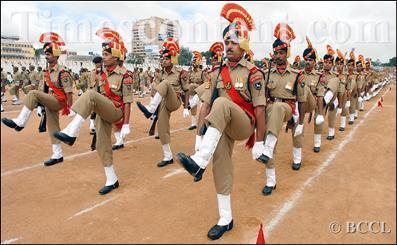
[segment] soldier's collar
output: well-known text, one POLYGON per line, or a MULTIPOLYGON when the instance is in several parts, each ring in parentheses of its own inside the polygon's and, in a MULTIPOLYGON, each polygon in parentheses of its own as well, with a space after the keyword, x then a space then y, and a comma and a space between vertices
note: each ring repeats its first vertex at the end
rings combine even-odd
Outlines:
MULTIPOLYGON (((286 68, 284 73, 291 73, 291 67, 289 63, 288 65, 287 63, 286 68)), ((280 74, 278 71, 277 66, 276 64, 276 67, 272 68, 271 72, 274 73, 276 72, 280 74)))
POLYGON ((57 63, 52 67, 53 68, 49 67, 50 72, 55 71, 57 71, 59 68, 59 64, 57 63))

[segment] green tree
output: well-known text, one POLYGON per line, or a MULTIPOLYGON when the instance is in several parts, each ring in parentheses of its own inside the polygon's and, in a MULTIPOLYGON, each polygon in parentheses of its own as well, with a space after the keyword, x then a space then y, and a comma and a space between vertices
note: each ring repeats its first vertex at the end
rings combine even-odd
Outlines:
POLYGON ((192 52, 187 48, 185 47, 181 47, 180 52, 178 59, 178 64, 184 66, 189 66, 191 65, 191 61, 193 56, 192 52))
POLYGON ((211 60, 211 52, 209 51, 204 51, 206 52, 201 52, 201 53, 204 59, 205 56, 206 61, 206 65, 210 65, 211 63, 210 58, 211 60))

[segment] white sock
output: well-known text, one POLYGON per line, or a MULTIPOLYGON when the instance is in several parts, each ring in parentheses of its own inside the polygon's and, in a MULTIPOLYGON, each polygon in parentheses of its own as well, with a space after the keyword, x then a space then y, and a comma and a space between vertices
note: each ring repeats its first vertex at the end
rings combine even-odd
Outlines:
POLYGON ((329 128, 328 131, 328 136, 334 136, 335 134, 335 129, 333 128, 329 128))
POLYGON ((353 113, 349 115, 349 120, 350 122, 354 122, 354 115, 356 114, 353 113))
POLYGON ((123 143, 123 139, 120 134, 120 131, 116 132, 114 132, 114 135, 116 139, 116 141, 115 145, 122 145, 123 143))
POLYGON ((163 161, 168 161, 172 159, 173 159, 173 155, 169 144, 164 144, 163 146, 162 144, 163 152, 164 156, 163 161))
POLYGON ((277 142, 277 137, 271 133, 268 133, 266 137, 265 143, 264 150, 263 154, 269 157, 269 158, 273 158, 273 154, 276 142, 277 142))
POLYGON ((276 184, 276 177, 275 168, 266 168, 266 172, 267 182, 266 186, 270 187, 274 187, 276 184))
POLYGON ((161 96, 157 91, 156 93, 151 100, 150 103, 147 107, 147 108, 150 113, 154 113, 161 102, 163 98, 161 96))
POLYGON ((51 157, 51 159, 58 159, 62 157, 63 157, 63 153, 62 151, 61 144, 59 143, 57 144, 52 144, 52 149, 53 153, 51 157))
POLYGON ((341 116, 340 123, 340 127, 345 128, 346 126, 346 116, 341 116))
POLYGON ((218 208, 220 218, 217 224, 217 225, 224 226, 230 224, 230 223, 232 220, 231 200, 231 195, 229 194, 230 195, 217 194, 218 208))
POLYGON ((192 116, 192 122, 191 126, 196 126, 196 117, 194 116, 192 116))
POLYGON ((79 133, 79 131, 84 122, 85 119, 83 118, 78 114, 76 114, 76 115, 73 119, 67 126, 66 128, 61 131, 62 132, 66 134, 71 137, 77 137, 79 133))
POLYGON ((210 160, 213 155, 219 141, 222 135, 220 131, 215 128, 210 126, 203 137, 200 147, 199 151, 198 151, 192 156, 190 157, 201 167, 199 168, 205 169, 209 163, 210 160))
POLYGON ((25 127, 26 124, 30 116, 32 111, 28 108, 25 106, 23 106, 23 107, 17 118, 13 119, 14 122, 20 127, 25 127))
POLYGON ((320 147, 321 145, 321 134, 314 134, 314 147, 320 147))
POLYGON ((355 110, 354 116, 358 118, 358 112, 359 114, 358 110, 355 110))
POLYGON ((296 164, 301 163, 302 155, 302 148, 297 148, 293 147, 293 162, 296 164))
POLYGON ((117 179, 118 180, 114 170, 113 165, 112 165, 108 167, 103 167, 105 168, 106 182, 105 186, 110 186, 116 183, 117 179))
POLYGON ((191 107, 192 108, 196 106, 198 106, 198 105, 200 101, 200 99, 198 95, 196 93, 192 98, 191 96, 191 100, 189 97, 189 103, 191 107))

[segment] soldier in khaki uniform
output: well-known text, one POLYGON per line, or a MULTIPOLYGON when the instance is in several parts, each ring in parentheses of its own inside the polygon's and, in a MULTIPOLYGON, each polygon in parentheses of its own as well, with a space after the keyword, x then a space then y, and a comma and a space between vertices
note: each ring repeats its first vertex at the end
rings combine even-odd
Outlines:
POLYGON ((28 79, 28 83, 27 81, 23 87, 22 86, 22 91, 26 94, 31 90, 37 89, 40 82, 40 78, 35 70, 35 66, 31 65, 29 67, 28 79))
MULTIPOLYGON (((197 109, 200 103, 198 96, 195 97, 196 94, 195 89, 199 87, 204 81, 204 73, 200 68, 201 63, 202 61, 202 57, 201 53, 197 51, 193 51, 193 58, 192 62, 193 70, 190 72, 189 77, 189 90, 188 92, 190 109, 192 118, 191 126, 187 129, 192 130, 193 130, 197 128, 196 121, 197 109)), ((186 113, 183 117, 187 117, 190 113, 186 113)))
POLYGON ((146 74, 143 70, 143 68, 139 68, 139 96, 140 98, 144 98, 145 93, 146 79, 146 74))
POLYGON ((27 71, 25 66, 22 66, 22 69, 21 74, 22 80, 23 82, 21 86, 20 86, 22 91, 26 94, 29 92, 31 88, 30 83, 29 76, 29 72, 27 71))
POLYGON ((19 91, 22 85, 23 85, 23 81, 21 73, 17 70, 19 70, 17 66, 13 66, 13 85, 10 90, 10 95, 14 96, 13 97, 12 101, 12 105, 18 105, 20 104, 19 95, 19 91))
MULTIPOLYGON (((218 69, 221 63, 223 55, 224 47, 223 42, 216 42, 211 45, 210 50, 210 55, 211 69, 206 73, 204 73, 205 81, 209 81, 212 73, 218 69)), ((203 103, 200 108, 198 120, 198 125, 195 144, 195 151, 198 151, 202 141, 203 135, 203 130, 204 120, 205 116, 209 113, 210 108, 208 103, 203 103)), ((201 98, 205 91, 210 87, 208 82, 205 82, 195 89, 195 93, 193 101, 197 101, 197 98, 203 102, 201 98)))
POLYGON ((325 78, 322 73, 315 70, 315 67, 317 58, 317 54, 316 50, 312 46, 310 41, 307 37, 308 46, 303 53, 303 58, 305 62, 304 73, 304 81, 310 93, 313 97, 313 102, 310 97, 307 97, 307 103, 305 103, 306 107, 314 103, 315 110, 314 119, 314 152, 320 152, 322 127, 324 122, 324 108, 325 104, 324 101, 324 97, 326 90, 326 83, 325 78))
POLYGON ((350 57, 348 61, 347 62, 347 67, 348 75, 347 79, 350 84, 349 89, 350 87, 349 96, 350 101, 349 114, 349 120, 348 125, 353 125, 356 118, 356 110, 358 102, 359 93, 358 92, 357 79, 358 75, 355 71, 356 68, 354 51, 352 50, 349 55, 350 57))
POLYGON ((365 76, 366 82, 365 91, 364 100, 367 101, 371 99, 372 98, 372 94, 370 90, 371 90, 373 78, 373 71, 371 68, 371 59, 369 58, 367 58, 365 64, 365 76))
POLYGON ((177 110, 181 106, 183 95, 184 97, 184 114, 188 107, 188 96, 184 96, 188 91, 188 85, 186 79, 187 71, 174 67, 177 63, 177 56, 180 51, 178 42, 172 38, 168 38, 163 42, 164 49, 161 54, 162 67, 165 69, 161 73, 161 81, 155 88, 156 92, 151 100, 149 105, 145 106, 138 101, 136 103, 138 107, 144 114, 147 119, 151 118, 158 108, 158 132, 163 151, 164 159, 156 164, 159 168, 173 163, 173 155, 170 146, 171 137, 170 136, 170 119, 171 113, 177 110))
POLYGON ((102 195, 106 194, 119 187, 119 183, 113 167, 113 156, 111 140, 112 124, 116 124, 116 128, 121 128, 121 135, 129 133, 130 104, 132 101, 132 80, 128 74, 118 65, 118 61, 122 56, 121 42, 118 33, 113 31, 108 28, 102 28, 95 33, 106 41, 102 44, 102 49, 103 63, 105 68, 101 75, 101 79, 99 83, 100 91, 99 93, 95 91, 91 90, 86 91, 75 103, 71 109, 77 114, 66 128, 53 134, 66 144, 73 145, 78 135, 79 131, 85 120, 94 111, 97 115, 97 121, 98 125, 96 130, 97 136, 97 151, 105 170, 106 180, 105 186, 98 191, 102 195))
POLYGON ((300 64, 300 62, 301 60, 299 55, 298 54, 295 58, 293 63, 292 66, 293 69, 299 70, 301 69, 300 64))
POLYGON ((59 111, 62 111, 62 115, 69 115, 69 108, 72 103, 72 76, 63 67, 58 64, 58 59, 61 53, 59 46, 63 46, 64 43, 60 37, 55 33, 45 33, 40 36, 40 42, 44 43, 43 49, 48 65, 48 70, 45 71, 44 78, 44 91, 32 90, 30 91, 24 100, 24 105, 17 118, 11 119, 3 118, 2 121, 6 126, 13 128, 17 131, 22 130, 25 126, 29 119, 33 109, 37 107, 37 112, 39 116, 43 116, 44 105, 49 135, 51 139, 53 154, 50 159, 43 164, 46 166, 50 166, 59 163, 63 161, 63 155, 60 141, 53 136, 53 133, 60 129, 59 122, 59 111))
MULTIPOLYGON (((288 63, 287 59, 290 53, 290 43, 295 37, 294 33, 291 27, 284 23, 279 23, 276 27, 274 33, 276 39, 273 44, 274 60, 276 64, 275 68, 272 68, 266 84, 268 97, 268 103, 266 109, 266 137, 264 149, 261 159, 266 166, 266 170, 267 182, 262 191, 263 195, 271 195, 272 191, 276 188, 275 159, 275 150, 278 137, 284 122, 288 122, 287 127, 292 128, 293 133, 293 137, 297 137, 303 133, 305 97, 305 85, 303 81, 304 77, 298 70, 292 69, 288 63)), ((292 165, 293 169, 299 169, 301 163, 292 165)))
POLYGON ((227 231, 233 229, 233 222, 231 206, 231 195, 233 180, 233 169, 232 154, 235 141, 249 139, 246 144, 249 148, 253 146, 252 152, 254 160, 259 157, 263 149, 263 144, 265 119, 264 115, 266 102, 264 90, 264 77, 257 67, 244 58, 244 53, 249 52, 248 33, 253 27, 253 22, 251 16, 237 4, 226 4, 220 14, 232 23, 224 29, 223 34, 228 61, 222 64, 222 66, 211 73, 206 90, 202 96, 203 104, 207 104, 209 109, 205 119, 208 126, 198 150, 193 156, 188 156, 183 153, 178 153, 178 159, 186 170, 195 177, 195 181, 199 181, 213 156, 213 173, 217 196, 219 214, 220 218, 217 224, 210 229, 207 236, 213 240, 218 239, 227 231), (256 129, 256 143, 255 140, 255 127, 256 129))
POLYGON ((82 96, 80 95, 85 92, 88 89, 89 85, 90 74, 86 68, 81 68, 80 71, 78 83, 76 83, 76 89, 80 90, 79 91, 78 96, 82 96))
POLYGON ((139 71, 138 67, 136 67, 134 68, 133 77, 133 83, 134 95, 139 95, 140 83, 139 71))
MULTIPOLYGON (((366 83, 365 78, 365 74, 363 70, 364 67, 365 69, 365 61, 363 55, 359 55, 356 63, 357 79, 357 89, 358 95, 357 106, 356 110, 364 111, 364 105, 363 100, 364 102, 365 88, 366 83)), ((358 112, 356 112, 356 113, 358 117, 358 112)))
POLYGON ((346 117, 348 113, 348 109, 350 106, 350 97, 352 81, 350 78, 349 80, 347 74, 345 71, 345 66, 346 60, 344 56, 341 51, 337 48, 337 57, 335 61, 336 63, 336 70, 337 76, 340 80, 338 94, 338 107, 336 115, 341 114, 340 119, 340 124, 339 131, 344 131, 346 126, 346 117))
POLYGON ((7 84, 7 74, 4 72, 2 66, 1 69, 1 112, 4 112, 4 109, 2 103, 7 101, 6 97, 5 99, 5 94, 6 88, 5 88, 7 84))

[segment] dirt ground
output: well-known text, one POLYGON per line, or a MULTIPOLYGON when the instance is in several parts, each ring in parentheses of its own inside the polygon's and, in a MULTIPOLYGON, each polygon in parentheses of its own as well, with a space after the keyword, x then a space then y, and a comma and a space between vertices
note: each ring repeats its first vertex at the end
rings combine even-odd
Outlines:
MULTIPOLYGON (((323 132, 321 153, 313 153, 313 125, 305 125, 305 140, 302 169, 298 172, 291 169, 292 157, 291 134, 282 133, 278 145, 276 168, 277 174, 277 188, 271 196, 262 196, 261 191, 265 183, 265 166, 253 160, 250 152, 239 142, 235 145, 233 158, 235 176, 232 197, 234 228, 217 241, 210 241, 206 236, 208 229, 218 221, 216 196, 210 164, 202 180, 197 183, 176 163, 160 169, 155 163, 163 158, 160 142, 147 134, 149 122, 138 110, 136 105, 132 105, 131 134, 126 137, 126 147, 114 153, 115 169, 120 182, 120 187, 104 197, 97 193, 105 182, 104 171, 96 152, 90 152, 89 120, 86 121, 74 146, 62 145, 65 162, 51 167, 44 167, 43 162, 52 155, 48 133, 38 134, 39 117, 34 113, 24 130, 17 132, 1 125, 1 243, 255 243, 260 223, 264 224, 266 243, 396 243, 396 87, 384 88, 377 98, 386 92, 382 109, 378 112, 375 98, 365 103, 365 111, 360 113, 354 125, 348 125, 345 132, 336 131, 336 139, 332 141, 325 140, 327 132, 323 132), (389 233, 346 233, 346 222, 375 221, 384 222, 389 233), (330 231, 330 222, 339 222, 342 230, 337 234, 330 231)), ((191 118, 183 119, 181 108, 171 116, 172 137, 171 148, 175 156, 179 152, 192 153, 194 149, 195 132, 187 130, 191 118)), ((1 113, 1 117, 15 118, 22 106, 12 106, 8 93, 9 101, 5 103, 6 113, 1 113)), ((65 127, 71 118, 61 116, 61 128, 65 127)), ((137 99, 146 104, 149 99, 137 99)), ((375 230, 379 231, 379 226, 374 226, 375 230)))

